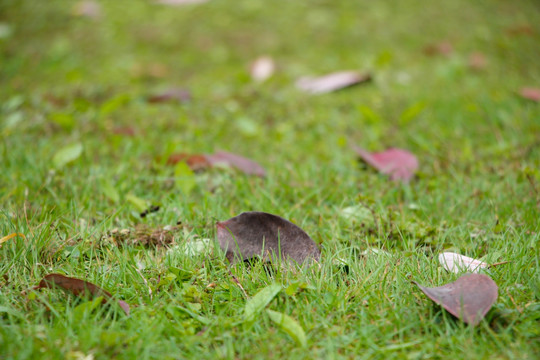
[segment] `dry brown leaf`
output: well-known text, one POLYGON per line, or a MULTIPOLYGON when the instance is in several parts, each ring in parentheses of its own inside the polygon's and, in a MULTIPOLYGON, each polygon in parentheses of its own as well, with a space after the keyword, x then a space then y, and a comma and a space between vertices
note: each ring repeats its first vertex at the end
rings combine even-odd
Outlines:
POLYGON ((175 88, 170 88, 160 93, 153 95, 148 98, 148 102, 153 103, 163 103, 170 102, 185 103, 191 101, 191 95, 189 91, 185 89, 179 88, 173 87, 175 88))
MULTIPOLYGON (((37 290, 45 288, 49 288, 53 289, 57 287, 61 288, 70 292, 76 296, 86 296, 90 295, 93 297, 103 297, 103 304, 113 299, 111 293, 89 282, 79 279, 65 276, 61 274, 56 274, 54 273, 46 275, 34 289, 37 290)), ((117 300, 118 304, 127 315, 129 315, 130 309, 128 304, 121 300, 117 300)))
POLYGON ((477 70, 477 71, 485 69, 487 65, 487 60, 484 54, 483 54, 479 52, 475 52, 469 55, 468 63, 469 67, 473 70, 477 70))

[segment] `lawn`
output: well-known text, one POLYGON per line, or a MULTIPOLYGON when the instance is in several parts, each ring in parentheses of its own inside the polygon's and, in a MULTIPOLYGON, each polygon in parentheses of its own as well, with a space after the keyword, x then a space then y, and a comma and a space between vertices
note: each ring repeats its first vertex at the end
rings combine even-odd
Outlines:
POLYGON ((429 358, 534 359, 540 356, 540 102, 522 97, 521 88, 540 87, 540 7, 538 1, 355 1, 215 0, 173 7, 140 0, 97 1, 99 13, 86 12, 77 1, 2 0, 0 10, 0 238, 17 233, 0 245, 0 359, 254 359, 429 358), (279 215, 304 229, 321 249, 320 263, 294 270, 262 263, 229 263, 217 245, 215 224, 246 211, 261 211, 279 215), (476 327, 465 324, 428 299, 413 282, 432 287, 444 285, 463 275, 445 271, 437 259, 442 251, 451 251, 490 263, 508 262, 483 271, 497 283, 499 299, 476 327), (400 147, 415 154, 421 167, 410 182, 395 182, 359 161, 354 146, 375 152, 400 147), (223 150, 246 157, 266 168, 265 178, 221 166, 194 172, 182 161, 173 166, 166 162, 173 153, 208 154, 223 150), (93 282, 132 307, 128 317, 119 307, 54 289, 34 289, 46 274, 57 273, 93 282), (372 81, 328 94, 310 95, 294 86, 299 77, 323 75, 344 69, 370 73, 372 81), (263 83, 251 80, 250 64, 260 56, 270 56, 277 66, 274 75, 263 83), (245 305, 264 289, 278 289, 266 307, 247 319, 245 305), (159 101, 159 97, 175 87, 183 90, 179 100, 159 101), (275 311, 290 316, 297 327, 280 326, 275 311), (295 337, 299 326, 306 335, 305 345, 295 337))

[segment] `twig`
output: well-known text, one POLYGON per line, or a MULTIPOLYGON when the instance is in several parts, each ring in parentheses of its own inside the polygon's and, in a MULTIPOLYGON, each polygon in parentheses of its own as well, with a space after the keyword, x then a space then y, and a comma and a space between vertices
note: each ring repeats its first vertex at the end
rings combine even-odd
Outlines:
POLYGON ((229 269, 229 274, 230 274, 233 280, 238 286, 241 290, 247 300, 249 298, 245 290, 237 278, 233 275, 231 271, 229 269))
POLYGON ((140 275, 143 280, 143 281, 148 289, 150 298, 152 301, 152 291, 147 281, 140 271, 137 266, 133 267, 135 268, 136 272, 140 275))
POLYGON ((499 262, 491 264, 490 263, 487 267, 489 268, 494 267, 505 264, 512 262, 510 261, 502 261, 504 262, 499 262))

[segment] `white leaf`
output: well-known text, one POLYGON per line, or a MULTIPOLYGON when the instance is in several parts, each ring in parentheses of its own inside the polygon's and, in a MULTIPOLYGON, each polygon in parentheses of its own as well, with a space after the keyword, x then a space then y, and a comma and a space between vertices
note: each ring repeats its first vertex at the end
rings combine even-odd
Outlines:
POLYGON ((371 78, 369 74, 365 74, 354 71, 342 71, 329 74, 319 77, 304 77, 299 79, 296 83, 296 85, 299 89, 312 94, 321 94, 335 91, 361 83, 369 81, 371 78))
POLYGON ((482 268, 486 268, 490 265, 475 259, 455 253, 451 252, 444 252, 439 255, 439 261, 445 270, 456 273, 463 271, 468 271, 473 273, 477 273, 482 268))
POLYGON ((275 65, 273 59, 267 56, 261 56, 254 61, 251 66, 250 71, 251 76, 253 80, 258 82, 262 82, 271 77, 275 70, 275 65))

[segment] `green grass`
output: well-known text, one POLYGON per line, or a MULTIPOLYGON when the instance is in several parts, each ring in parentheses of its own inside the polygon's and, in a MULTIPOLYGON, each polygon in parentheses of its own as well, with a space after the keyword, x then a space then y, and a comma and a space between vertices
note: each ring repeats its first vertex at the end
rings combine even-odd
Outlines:
POLYGON ((7 240, 0 249, 0 359, 81 359, 90 354, 96 359, 263 358, 434 358, 533 359, 540 355, 540 254, 539 250, 540 162, 540 104, 518 97, 521 86, 540 86, 540 9, 536 1, 310 1, 215 0, 203 5, 173 8, 142 1, 101 1, 103 17, 96 20, 72 16, 72 1, 4 0, 0 5, 0 109, 0 237, 17 232, 27 237, 7 240), (199 238, 215 239, 215 223, 245 211, 265 211, 285 217, 302 227, 322 248, 322 267, 298 272, 269 271, 262 266, 228 265, 219 251, 192 256, 134 245, 116 246, 109 238, 114 229, 132 229, 132 238, 183 222, 174 232, 174 243, 181 245, 199 238), (511 261, 489 271, 499 288, 499 299, 481 324, 471 329, 428 300, 410 280, 434 287, 457 279, 439 266, 436 255, 447 248, 488 262, 511 261), (196 186, 187 193, 181 191, 192 177, 175 178, 175 170, 163 163, 171 152, 209 153, 221 149, 246 156, 264 165, 268 174, 265 180, 219 169, 195 175, 196 186), (32 289, 45 274, 56 272, 92 281, 133 306, 129 318, 113 307, 84 310, 81 300, 60 291, 32 289), (391 147, 407 148, 418 156, 421 167, 417 178, 408 185, 398 185, 358 163, 351 145, 375 151, 391 147), (262 311, 251 325, 241 322, 246 301, 236 277, 250 298, 270 283, 306 285, 291 295, 282 290, 267 308, 293 317, 307 333, 307 348, 302 348, 262 311), (296 90, 293 82, 300 76, 321 74, 344 69, 371 71, 374 82, 331 94, 311 97, 296 90), (262 54, 274 57, 279 71, 264 84, 252 84, 247 70, 251 61, 262 54), (185 104, 149 104, 145 98, 173 85, 191 90, 192 100, 185 104), (59 148, 81 142, 82 156, 63 167, 55 168, 53 158, 59 148), (366 206, 376 214, 376 222, 343 217, 345 207, 366 206), (426 56, 424 47, 448 40, 455 49, 449 56, 426 56), (159 211, 141 219, 130 195, 160 207, 159 211), (489 61, 482 71, 468 69, 468 55, 481 51, 489 61), (371 247, 387 251, 391 255, 357 255, 371 247), (132 127, 134 137, 115 134, 119 127, 132 127), (334 261, 339 257, 350 265, 345 274, 334 261), (532 29, 532 34, 508 31, 522 27, 532 29), (156 67, 160 77, 150 75, 156 67))

